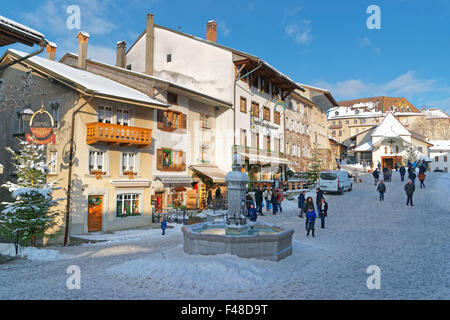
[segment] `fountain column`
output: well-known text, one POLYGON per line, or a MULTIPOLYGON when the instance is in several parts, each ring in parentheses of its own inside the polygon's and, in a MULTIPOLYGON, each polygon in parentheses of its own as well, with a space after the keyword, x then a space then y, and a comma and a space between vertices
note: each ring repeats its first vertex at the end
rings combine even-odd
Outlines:
POLYGON ((241 159, 239 154, 235 153, 233 156, 233 170, 227 174, 225 178, 227 185, 228 216, 228 217, 226 234, 233 235, 238 235, 246 233, 248 230, 248 226, 246 222, 246 217, 242 215, 242 211, 246 213, 246 187, 249 180, 247 174, 241 171, 242 167, 241 159))

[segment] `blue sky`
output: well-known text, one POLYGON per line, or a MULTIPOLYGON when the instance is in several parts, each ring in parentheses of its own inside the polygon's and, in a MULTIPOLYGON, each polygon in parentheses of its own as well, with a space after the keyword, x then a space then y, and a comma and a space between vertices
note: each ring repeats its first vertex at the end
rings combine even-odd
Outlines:
MULTIPOLYGON (((177 30, 204 38, 206 33, 206 21, 213 19, 218 22, 218 43, 259 56, 296 81, 329 89, 337 100, 353 99, 380 95, 405 97, 418 107, 427 106, 439 107, 450 114, 450 0, 417 1, 413 0, 362 1, 358 0, 334 1, 329 0, 279 1, 254 0, 244 1, 232 0, 228 1, 128 0, 62 0, 18 1, 3 2, 0 14, 29 26, 45 34, 47 39, 58 44, 57 59, 67 52, 76 52, 77 44, 76 35, 79 30, 71 30, 66 27, 66 21, 69 16, 66 10, 69 5, 78 5, 81 9, 81 30, 90 33, 88 57, 115 64, 115 43, 120 40, 125 40, 128 48, 145 29, 146 13, 153 13, 157 24, 177 30), (371 14, 365 12, 370 5, 378 5, 381 11, 381 30, 368 30, 366 23, 371 14)), ((29 51, 34 49, 21 45, 12 45, 13 48, 29 51)))

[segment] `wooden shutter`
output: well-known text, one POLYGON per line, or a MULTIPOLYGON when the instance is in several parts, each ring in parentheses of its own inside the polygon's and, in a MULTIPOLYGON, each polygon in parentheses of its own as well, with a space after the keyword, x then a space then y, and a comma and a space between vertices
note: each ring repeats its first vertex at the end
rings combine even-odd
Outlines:
POLYGON ((182 123, 181 128, 186 129, 187 127, 187 116, 186 114, 182 114, 182 123))
POLYGON ((162 149, 158 149, 157 152, 157 168, 158 170, 162 170, 163 157, 163 153, 162 149))

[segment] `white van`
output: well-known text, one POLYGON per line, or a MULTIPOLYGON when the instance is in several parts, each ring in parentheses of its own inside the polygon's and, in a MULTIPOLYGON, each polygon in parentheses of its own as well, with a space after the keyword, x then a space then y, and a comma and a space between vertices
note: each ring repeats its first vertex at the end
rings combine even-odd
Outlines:
POLYGON ((344 191, 352 191, 352 177, 347 171, 343 170, 327 170, 329 171, 324 171, 320 173, 319 180, 319 185, 318 183, 319 188, 325 192, 338 192, 342 195, 344 191))

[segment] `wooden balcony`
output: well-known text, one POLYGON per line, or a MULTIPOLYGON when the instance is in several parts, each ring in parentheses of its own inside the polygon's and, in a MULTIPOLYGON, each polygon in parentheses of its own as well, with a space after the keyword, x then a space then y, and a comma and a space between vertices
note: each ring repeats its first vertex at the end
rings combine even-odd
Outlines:
POLYGON ((105 123, 95 122, 87 124, 87 133, 86 140, 87 144, 106 143, 110 145, 134 146, 141 147, 148 147, 151 143, 151 136, 152 130, 150 129, 105 123))

